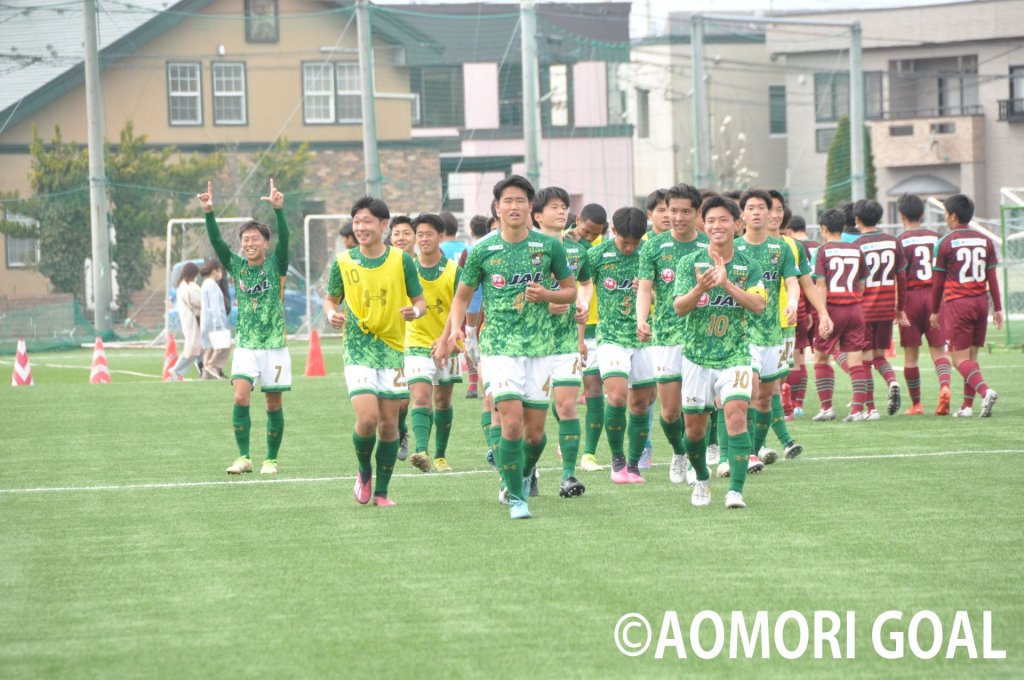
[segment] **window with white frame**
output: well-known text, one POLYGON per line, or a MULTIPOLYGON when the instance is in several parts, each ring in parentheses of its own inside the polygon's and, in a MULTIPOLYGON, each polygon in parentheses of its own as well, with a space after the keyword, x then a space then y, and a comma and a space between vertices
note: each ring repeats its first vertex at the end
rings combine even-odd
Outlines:
POLYGON ((167 81, 169 124, 173 126, 192 125, 202 125, 202 104, 200 64, 196 62, 169 62, 167 66, 167 81))
POLYGON ((358 122, 362 120, 362 99, 359 66, 356 62, 346 64, 337 64, 337 122, 358 122))
POLYGON ((325 124, 334 123, 334 69, 332 64, 326 63, 311 63, 303 65, 303 94, 304 122, 308 124, 325 124))
MULTIPOLYGON (((39 238, 5 235, 6 265, 8 269, 18 269, 28 267, 39 263, 41 255, 39 238)), ((39 222, 32 218, 17 214, 9 213, 6 218, 8 221, 17 223, 27 227, 38 229, 39 222)))
POLYGON ((218 125, 247 125, 246 78, 245 63, 217 62, 212 64, 213 100, 213 115, 214 123, 218 125))

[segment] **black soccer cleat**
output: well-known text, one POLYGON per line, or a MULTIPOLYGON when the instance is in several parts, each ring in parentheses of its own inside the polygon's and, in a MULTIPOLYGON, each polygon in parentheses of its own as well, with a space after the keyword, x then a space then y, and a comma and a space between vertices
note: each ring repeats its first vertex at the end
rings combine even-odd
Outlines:
POLYGON ((567 498, 581 496, 585 491, 585 486, 573 476, 569 476, 560 483, 559 495, 563 498, 567 498))
POLYGON ((894 382, 889 385, 887 413, 891 416, 897 413, 901 404, 901 392, 899 384, 894 382))

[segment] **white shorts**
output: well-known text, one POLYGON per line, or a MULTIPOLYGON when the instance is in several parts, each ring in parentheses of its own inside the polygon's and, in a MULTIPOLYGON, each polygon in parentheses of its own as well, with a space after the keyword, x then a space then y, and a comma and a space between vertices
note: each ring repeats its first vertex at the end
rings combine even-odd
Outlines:
POLYGON ((408 391, 404 369, 385 368, 381 369, 357 365, 346 365, 344 371, 347 388, 350 398, 365 394, 370 394, 383 399, 403 399, 408 398, 408 391))
POLYGON ((276 392, 287 391, 291 389, 291 358, 287 347, 268 349, 251 349, 238 347, 234 351, 231 372, 232 380, 239 378, 247 380, 254 386, 259 383, 263 392, 276 392))
POLYGON ((579 387, 582 383, 582 367, 581 357, 579 353, 568 353, 552 356, 551 380, 553 387, 579 387))
POLYGON ((654 375, 650 348, 626 348, 605 342, 597 347, 598 364, 602 381, 606 380, 611 377, 623 377, 627 379, 629 388, 654 386, 654 375))
POLYGON ((707 368, 694 363, 684 357, 682 361, 682 410, 687 413, 699 413, 716 405, 716 397, 723 405, 729 401, 736 400, 750 401, 753 381, 752 367, 748 365, 719 369, 707 368))
POLYGON ((451 385, 462 381, 461 368, 461 360, 459 356, 450 357, 443 367, 438 367, 433 358, 415 355, 405 355, 405 376, 409 385, 418 382, 429 383, 435 386, 442 385, 451 385))
POLYGON ((785 345, 766 346, 749 345, 752 358, 752 369, 759 375, 759 379, 763 382, 775 380, 785 374, 789 369, 789 365, 785 356, 785 345))
POLYGON ((583 361, 583 375, 599 375, 599 369, 597 357, 597 345, 596 338, 585 338, 584 342, 587 349, 587 359, 583 361))
POLYGON ((653 358, 654 376, 657 383, 677 382, 681 380, 682 370, 682 347, 678 346, 653 346, 648 348, 653 358))
POLYGON ((550 401, 552 356, 531 357, 482 356, 481 361, 488 379, 486 390, 491 396, 495 404, 508 400, 520 400, 527 408, 546 409, 550 401))

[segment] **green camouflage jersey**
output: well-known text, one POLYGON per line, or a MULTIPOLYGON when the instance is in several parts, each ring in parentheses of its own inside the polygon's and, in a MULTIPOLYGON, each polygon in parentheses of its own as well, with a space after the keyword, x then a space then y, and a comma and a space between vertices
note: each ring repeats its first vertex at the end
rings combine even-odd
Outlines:
MULTIPOLYGON (((717 369, 751 365, 750 342, 747 335, 758 316, 744 309, 722 287, 716 287, 700 296, 695 308, 683 317, 683 354, 690 361, 703 367, 717 369)), ((744 291, 763 290, 762 278, 763 273, 758 263, 746 255, 737 251, 726 265, 728 279, 744 291)), ((697 266, 703 272, 715 266, 712 257, 705 248, 683 257, 679 262, 676 271, 675 296, 685 295, 695 287, 697 282, 697 266)))
POLYGON ((214 251, 234 281, 238 309, 237 338, 239 348, 254 349, 267 349, 280 348, 286 346, 286 336, 283 297, 283 288, 289 260, 289 230, 283 210, 275 210, 277 243, 273 255, 259 265, 251 266, 246 259, 233 251, 223 239, 213 212, 205 212, 206 228, 214 251))
MULTIPOLYGON (((344 312, 346 316, 343 345, 344 349, 343 356, 345 365, 356 365, 379 369, 404 369, 404 347, 400 349, 390 346, 377 335, 364 328, 348 303, 341 269, 335 260, 331 267, 327 290, 328 296, 345 299, 344 312)), ((386 300, 391 309, 390 314, 399 314, 398 309, 410 304, 409 298, 423 294, 414 259, 407 253, 401 252, 401 265, 404 281, 400 288, 404 288, 405 296, 398 299, 386 300)), ((368 273, 363 279, 370 280, 381 274, 372 272, 384 266, 392 247, 385 248, 384 254, 376 258, 367 258, 357 247, 347 251, 353 260, 368 273)))
POLYGON ((616 246, 613 238, 592 247, 587 251, 598 304, 598 317, 596 337, 598 344, 609 343, 628 348, 636 348, 649 345, 638 340, 635 306, 636 295, 633 289, 633 283, 638 274, 640 259, 639 248, 630 256, 623 255, 616 246))
POLYGON ((784 286, 785 277, 801 275, 791 249, 780 239, 768 236, 765 242, 756 245, 748 243, 744 238, 737 239, 734 243, 736 251, 756 261, 763 273, 763 281, 768 296, 766 308, 762 314, 755 318, 751 326, 749 341, 751 345, 770 347, 783 344, 783 333, 779 322, 780 286, 784 286))
POLYGON ((705 234, 697 232, 694 239, 685 242, 676 240, 670 230, 650 238, 641 246, 640 253, 639 279, 652 281, 654 294, 653 311, 649 320, 652 330, 652 344, 662 346, 673 346, 682 344, 682 319, 675 314, 674 305, 676 267, 681 258, 699 249, 708 249, 708 239, 705 234))
POLYGON ((548 303, 527 303, 525 292, 529 281, 544 285, 552 274, 557 281, 572 276, 565 250, 560 240, 531 229, 525 239, 516 243, 506 241, 503 233, 479 242, 469 253, 462 274, 462 283, 473 289, 481 285, 484 322, 480 335, 480 354, 486 356, 536 357, 553 355, 554 349, 548 303))
MULTIPOLYGON (((573 303, 568 311, 561 315, 552 317, 550 321, 555 345, 554 354, 574 354, 579 352, 578 326, 575 320, 575 306, 573 303)), ((588 244, 581 243, 564 237, 562 243, 566 253, 569 266, 577 282, 586 282, 591 280, 589 261, 586 255, 588 244)), ((551 290, 558 289, 557 281, 551 279, 551 290)))

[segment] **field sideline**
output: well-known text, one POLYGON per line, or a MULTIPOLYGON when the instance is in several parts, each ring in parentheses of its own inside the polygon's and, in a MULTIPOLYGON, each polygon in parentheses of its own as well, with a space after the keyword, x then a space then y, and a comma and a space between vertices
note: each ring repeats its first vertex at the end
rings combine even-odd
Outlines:
MULTIPOLYGON (((352 498, 351 412, 345 395, 337 340, 325 342, 328 378, 298 378, 285 400, 286 429, 278 478, 228 479, 223 470, 236 455, 230 427, 230 390, 225 382, 159 383, 163 350, 108 349, 113 385, 87 385, 90 351, 31 355, 36 387, 2 390, 0 450, 0 677, 368 677, 477 677, 746 676, 1017 677, 1024 675, 1023 506, 1024 450, 1016 425, 1024 415, 1024 353, 999 349, 980 358, 988 381, 1001 394, 993 419, 885 418, 880 423, 811 423, 808 416, 790 425, 806 454, 747 479, 747 511, 724 511, 724 482, 713 483, 711 508, 691 508, 688 487, 668 483, 665 439, 655 432, 655 463, 645 486, 614 487, 605 473, 579 473, 588 491, 581 499, 558 499, 555 424, 549 419, 549 448, 541 462, 541 496, 529 503, 536 519, 513 524, 496 501, 497 479, 484 462, 478 401, 465 401, 457 388, 450 460, 457 474, 426 476, 401 463, 391 487, 395 509, 361 507, 352 498), (815 660, 812 649, 800 659, 728 659, 728 649, 712 661, 694 657, 686 625, 702 609, 718 612, 729 627, 729 612, 781 612, 856 611, 856 659, 815 660), (968 610, 980 654, 982 611, 992 611, 992 647, 1006 651, 1006 660, 944 659, 946 645, 935 659, 882 660, 872 649, 871 622, 886 609, 906 612, 901 631, 914 611, 934 610, 948 629, 956 610, 968 610), (677 610, 689 659, 654 659, 654 646, 634 659, 617 651, 612 631, 622 615, 636 611, 651 620, 656 638, 664 611, 677 610)), ((921 373, 926 411, 933 409, 937 383, 926 359, 921 373)), ((264 415, 253 408, 253 458, 262 459, 264 415)), ((850 382, 841 374, 837 381, 837 411, 844 414, 850 382)), ((294 374, 302 376, 305 344, 292 345, 294 374)), ((924 625, 919 642, 930 647, 930 626, 924 625)), ((0 370, 9 371, 12 357, 2 357, 0 370)), ((954 375, 954 407, 962 380, 954 375)), ((711 626, 699 638, 710 648, 711 626)), ((604 439, 598 459, 609 462, 604 439)), ((796 627, 784 639, 795 646, 796 627)))

